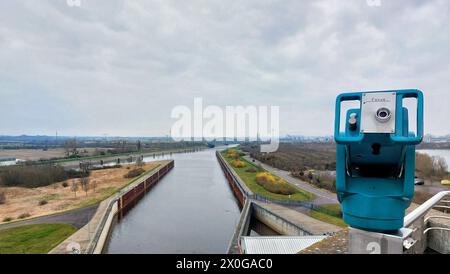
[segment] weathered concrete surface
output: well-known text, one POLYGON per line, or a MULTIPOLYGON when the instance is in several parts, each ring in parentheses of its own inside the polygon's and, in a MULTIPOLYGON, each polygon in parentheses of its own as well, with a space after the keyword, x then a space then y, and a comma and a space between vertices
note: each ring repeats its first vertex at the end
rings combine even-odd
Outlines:
POLYGON ((252 215, 252 202, 250 199, 246 199, 244 206, 242 210, 239 222, 235 229, 235 231, 231 239, 228 247, 227 254, 240 254, 239 245, 239 241, 241 236, 245 236, 248 235, 250 223, 252 215))
MULTIPOLYGON (((450 254, 450 231, 436 230, 430 230, 423 238, 422 243, 419 244, 424 251, 427 247, 439 253, 446 254, 450 254)), ((421 230, 422 232, 426 229, 431 227, 435 227, 446 228, 450 229, 450 219, 434 218, 430 218, 429 220, 421 230)), ((450 217, 450 215, 437 210, 430 210, 425 216, 425 220, 429 217, 435 216, 439 216, 450 217)), ((412 204, 409 209, 408 207, 407 214, 419 206, 417 204, 412 204)), ((415 222, 416 227, 419 227, 415 222)))
POLYGON ((323 222, 310 217, 295 210, 283 206, 254 201, 253 213, 256 218, 274 230, 283 235, 294 236, 319 235, 330 235, 341 230, 340 228, 334 225, 323 222))
POLYGON ((327 238, 322 241, 311 246, 301 251, 299 254, 348 254, 349 229, 343 229, 334 235, 327 238))

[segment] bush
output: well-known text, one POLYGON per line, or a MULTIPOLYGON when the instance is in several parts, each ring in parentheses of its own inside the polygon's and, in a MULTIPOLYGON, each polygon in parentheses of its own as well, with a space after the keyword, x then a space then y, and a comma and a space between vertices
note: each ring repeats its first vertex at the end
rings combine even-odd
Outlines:
POLYGON ((10 222, 14 219, 10 217, 9 217, 5 217, 3 220, 3 222, 10 222))
POLYGON ((38 204, 39 206, 43 206, 49 203, 48 202, 47 200, 40 200, 38 204))
POLYGON ((67 188, 69 186, 68 182, 63 182, 62 185, 62 187, 67 188))
POLYGON ((229 149, 227 152, 227 157, 233 159, 239 159, 240 157, 240 156, 239 152, 235 149, 229 149))
POLYGON ((29 188, 47 186, 53 183, 63 181, 71 177, 73 175, 69 172, 65 171, 63 167, 59 166, 45 165, 39 166, 15 166, 5 167, 0 169, 0 178, 3 185, 10 187, 14 186, 19 187, 31 187, 29 188))
POLYGON ((125 178, 129 179, 134 178, 139 176, 145 172, 145 170, 141 168, 137 168, 137 169, 130 170, 127 174, 124 175, 124 179, 125 178))
POLYGON ((242 168, 246 167, 246 163, 244 161, 238 160, 234 160, 230 161, 230 163, 233 167, 238 168, 242 168))
POLYGON ((257 174, 255 179, 258 185, 262 186, 263 188, 272 193, 278 194, 287 195, 295 194, 297 191, 294 187, 282 179, 280 178, 275 177, 275 176, 268 172, 261 172, 257 174))
POLYGON ((20 215, 19 214, 18 219, 23 219, 31 217, 31 214, 27 213, 24 213, 20 215))
POLYGON ((0 205, 6 203, 6 193, 2 191, 0 191, 0 205))
POLYGON ((257 169, 253 167, 252 167, 248 169, 247 168, 246 172, 251 173, 256 173, 257 171, 257 169))

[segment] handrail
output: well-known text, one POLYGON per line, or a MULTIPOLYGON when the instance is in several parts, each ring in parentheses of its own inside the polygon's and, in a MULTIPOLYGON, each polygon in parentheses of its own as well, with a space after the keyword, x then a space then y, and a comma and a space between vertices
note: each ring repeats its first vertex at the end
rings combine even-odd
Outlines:
POLYGON ((449 231, 450 231, 450 229, 448 228, 434 227, 430 227, 432 228, 427 228, 423 233, 424 235, 430 231, 433 230, 449 231))
POLYGON ((443 191, 438 193, 407 215, 404 219, 404 227, 408 227, 414 223, 417 220, 423 216, 434 207, 439 203, 440 203, 442 199, 448 196, 450 196, 450 191, 443 191))

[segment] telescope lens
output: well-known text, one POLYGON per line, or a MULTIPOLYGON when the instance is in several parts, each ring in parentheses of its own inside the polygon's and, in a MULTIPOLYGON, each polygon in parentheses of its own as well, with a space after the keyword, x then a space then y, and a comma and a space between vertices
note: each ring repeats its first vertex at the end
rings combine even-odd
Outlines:
POLYGON ((389 109, 385 108, 380 108, 376 113, 376 118, 379 122, 384 123, 389 121, 391 117, 391 111, 389 109))

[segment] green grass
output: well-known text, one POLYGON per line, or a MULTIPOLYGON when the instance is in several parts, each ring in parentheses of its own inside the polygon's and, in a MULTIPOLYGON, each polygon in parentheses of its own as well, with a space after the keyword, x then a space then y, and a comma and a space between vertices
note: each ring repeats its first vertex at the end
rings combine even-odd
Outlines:
MULTIPOLYGON (((96 191, 102 194, 98 197, 96 197, 84 200, 77 204, 75 206, 76 209, 86 208, 87 207, 92 206, 99 203, 108 198, 117 192, 118 189, 115 187, 109 187, 102 189, 96 191)), ((78 194, 79 195, 86 195, 83 191, 78 194)))
POLYGON ((0 231, 0 254, 46 254, 71 235, 76 232, 76 228, 70 225, 62 224, 38 224, 36 225, 31 225, 8 229, 0 231))
POLYGON ((348 226, 347 225, 341 218, 329 215, 325 213, 314 210, 310 210, 309 215, 311 217, 318 220, 344 228, 348 226))
MULTIPOLYGON (((257 183, 255 179, 257 173, 265 171, 263 168, 259 167, 248 161, 242 157, 240 157, 240 160, 245 162, 247 166, 240 168, 232 167, 247 186, 251 191, 255 193, 272 199, 284 201, 306 201, 314 199, 314 194, 305 191, 298 188, 294 186, 297 191, 295 194, 289 195, 276 194, 268 191, 263 187, 257 183), (247 170, 252 167, 258 171, 256 172, 247 172, 247 170)), ((228 163, 233 159, 227 157, 226 151, 220 153, 228 163)))
POLYGON ((342 215, 341 208, 339 204, 331 204, 327 205, 321 205, 318 209, 312 210, 309 211, 310 218, 311 217, 317 219, 321 221, 335 225, 341 227, 347 227, 347 224, 342 220, 341 215, 342 215))

